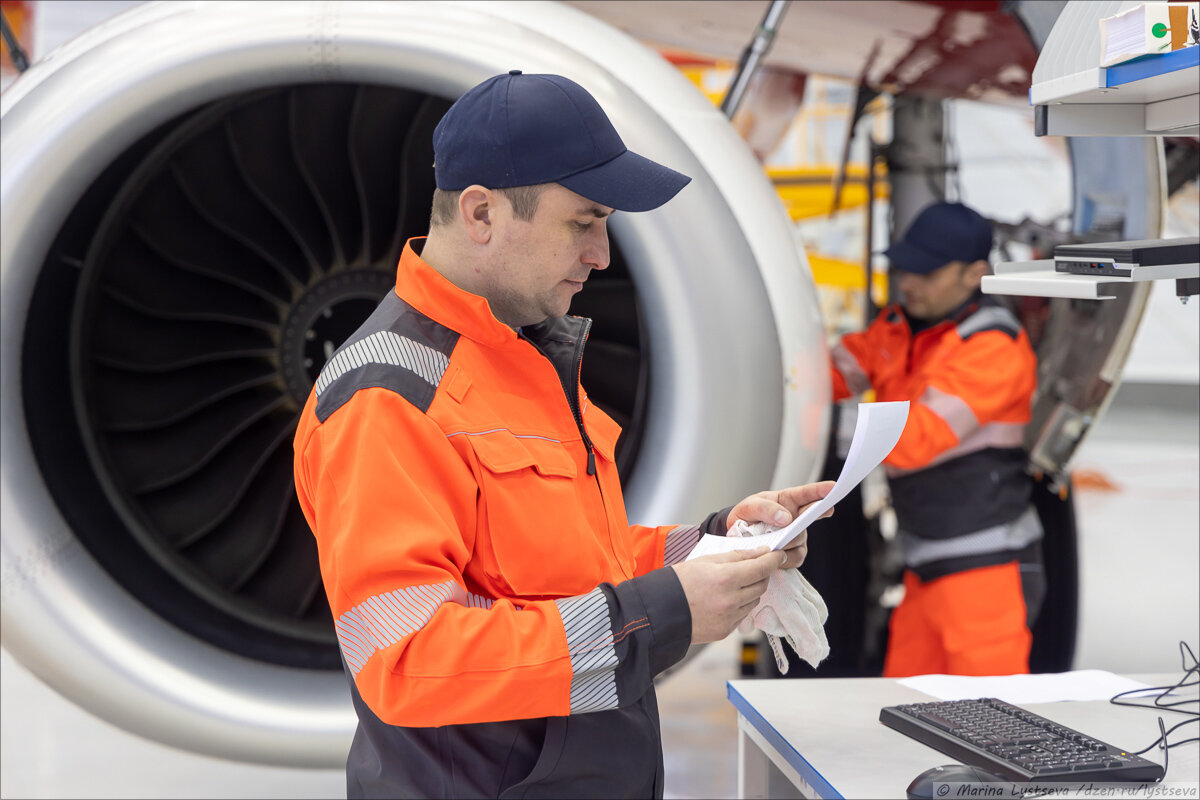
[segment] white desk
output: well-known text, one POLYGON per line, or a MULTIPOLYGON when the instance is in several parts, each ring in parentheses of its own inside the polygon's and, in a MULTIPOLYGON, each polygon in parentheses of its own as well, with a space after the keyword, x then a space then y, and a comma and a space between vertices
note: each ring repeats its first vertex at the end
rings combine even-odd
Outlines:
MULTIPOLYGON (((934 699, 884 678, 840 679, 806 679, 737 680, 728 682, 728 697, 739 713, 739 797, 903 798, 911 779, 932 766, 954 763, 954 759, 878 722, 881 707, 934 699)), ((1106 701, 1032 704, 1023 707, 1108 743, 1135 751, 1150 745, 1159 735, 1157 716, 1162 715, 1167 728, 1185 718, 1179 713, 1114 706, 1106 701)), ((1165 782, 1195 786, 1200 780, 1200 742, 1172 748, 1165 782)), ((1181 674, 1129 675, 1151 686, 1175 684, 1181 674)), ((1172 742, 1197 735, 1195 726, 1185 726, 1171 735, 1172 742)), ((1142 756, 1162 764, 1162 751, 1152 750, 1142 756)))

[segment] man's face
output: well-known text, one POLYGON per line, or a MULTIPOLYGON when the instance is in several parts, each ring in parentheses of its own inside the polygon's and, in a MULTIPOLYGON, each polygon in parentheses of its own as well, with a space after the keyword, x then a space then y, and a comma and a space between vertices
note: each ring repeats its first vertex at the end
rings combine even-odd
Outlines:
POLYGON ((608 268, 610 255, 606 224, 612 208, 599 205, 557 184, 552 184, 541 193, 534 218, 528 221, 515 217, 506 199, 502 198, 493 212, 497 245, 487 280, 486 296, 496 317, 510 326, 518 327, 565 315, 575 294, 582 289, 592 270, 608 268))
POLYGON ((965 263, 961 261, 952 261, 927 274, 898 271, 896 284, 901 296, 900 303, 910 317, 925 320, 937 320, 944 317, 967 300, 978 289, 982 275, 986 268, 986 262, 965 263))

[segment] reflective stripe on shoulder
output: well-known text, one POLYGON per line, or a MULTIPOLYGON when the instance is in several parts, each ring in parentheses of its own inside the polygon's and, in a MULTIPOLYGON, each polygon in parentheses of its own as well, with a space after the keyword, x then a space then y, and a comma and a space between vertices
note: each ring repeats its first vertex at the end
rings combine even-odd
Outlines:
POLYGON ((359 330, 336 351, 325 365, 315 383, 317 418, 323 422, 362 388, 381 387, 397 393, 423 412, 427 410, 447 369, 450 356, 460 335, 422 314, 393 293, 389 293, 359 330))
POLYGON ((326 365, 318 377, 315 387, 318 397, 331 384, 347 372, 370 363, 399 366, 415 373, 429 384, 436 386, 440 381, 449 361, 447 356, 413 340, 388 331, 380 331, 359 340, 339 351, 326 365))
POLYGON ((335 622, 335 629, 343 655, 353 675, 358 675, 371 656, 421 629, 444 603, 452 602, 472 608, 490 608, 493 603, 491 599, 467 592, 452 579, 440 584, 416 585, 371 597, 341 615, 335 622))
POLYGON ((957 325, 956 332, 962 340, 966 340, 970 337, 978 333, 994 330, 1002 331, 1015 341, 1018 337, 1020 330, 1020 324, 1011 311, 1001 306, 984 306, 957 325))
POLYGON ((615 673, 618 663, 607 598, 602 589, 596 588, 587 594, 556 600, 566 633, 572 669, 570 696, 570 714, 576 714, 618 708, 618 696, 615 673))

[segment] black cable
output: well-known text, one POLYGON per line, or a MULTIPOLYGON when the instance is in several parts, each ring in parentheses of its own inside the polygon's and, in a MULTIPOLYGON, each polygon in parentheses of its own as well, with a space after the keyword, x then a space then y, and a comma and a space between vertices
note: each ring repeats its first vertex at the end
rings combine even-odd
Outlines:
POLYGON ((1171 711, 1190 716, 1167 729, 1161 715, 1157 719, 1161 735, 1148 746, 1130 755, 1140 755, 1157 747, 1163 751, 1163 761, 1164 774, 1158 781, 1164 781, 1169 767, 1169 748, 1200 741, 1200 736, 1173 742, 1168 741, 1169 734, 1183 726, 1200 722, 1200 705, 1194 710, 1177 707, 1192 704, 1200 704, 1200 697, 1167 702, 1163 700, 1178 690, 1200 684, 1200 665, 1195 654, 1185 641, 1179 642, 1183 673, 1182 677, 1173 685, 1149 687, 1121 692, 1110 698, 1110 703, 1117 705, 1171 711), (1120 699, 1128 695, 1145 695, 1150 692, 1159 692, 1144 702, 1120 699))
POLYGON ((1183 675, 1174 685, 1150 687, 1125 691, 1114 695, 1110 700, 1111 704, 1148 708, 1159 708, 1200 717, 1200 707, 1196 710, 1181 710, 1174 707, 1200 702, 1200 698, 1185 699, 1170 703, 1163 702, 1163 698, 1170 696, 1176 690, 1200 684, 1200 665, 1195 654, 1185 641, 1179 643, 1183 675), (1160 691, 1153 697, 1152 706, 1142 702, 1123 701, 1118 699, 1127 695, 1142 694, 1153 691, 1160 691), (1189 682, 1189 677, 1197 678, 1189 682))
POLYGON ((1161 715, 1157 720, 1160 730, 1160 742, 1162 742, 1162 747, 1164 758, 1163 768, 1164 772, 1160 782, 1165 781, 1169 768, 1169 746, 1167 742, 1167 735, 1161 715))
POLYGON ((13 32, 3 11, 0 9, 0 30, 5 44, 8 48, 12 63, 21 74, 28 69, 29 65, 28 57, 13 32))
MULTIPOLYGON (((1168 729, 1162 730, 1159 739, 1155 740, 1152 744, 1141 750, 1130 753, 1132 755, 1140 755, 1160 745, 1165 739, 1171 733, 1183 725, 1193 724, 1200 722, 1200 718, 1194 718, 1181 721, 1168 729)), ((1175 747, 1195 741, 1200 741, 1200 737, 1193 737, 1188 739, 1168 743, 1164 750, 1175 747)), ((1163 718, 1159 717, 1160 724, 1163 718)))

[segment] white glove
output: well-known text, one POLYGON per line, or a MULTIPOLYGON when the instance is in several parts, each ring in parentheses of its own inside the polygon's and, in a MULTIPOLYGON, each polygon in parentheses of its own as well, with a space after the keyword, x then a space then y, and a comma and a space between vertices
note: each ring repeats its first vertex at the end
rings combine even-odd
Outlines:
MULTIPOLYGON (((828 609, 818 592, 801 574, 798 569, 777 570, 770 575, 767 588, 756 607, 739 626, 739 631, 746 635, 755 628, 764 632, 774 654, 780 673, 787 673, 789 661, 777 637, 784 637, 797 654, 815 668, 829 654, 829 644, 823 627, 828 615, 828 609)), ((751 536, 775 530, 764 523, 748 524, 739 519, 726 535, 733 536, 751 536)))

